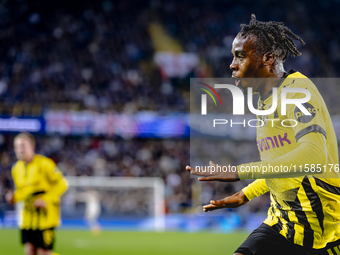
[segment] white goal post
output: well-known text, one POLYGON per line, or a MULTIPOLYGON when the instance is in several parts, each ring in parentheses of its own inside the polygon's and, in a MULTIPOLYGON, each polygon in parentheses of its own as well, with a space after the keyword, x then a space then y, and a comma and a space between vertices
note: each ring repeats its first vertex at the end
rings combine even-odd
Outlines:
POLYGON ((69 187, 103 187, 126 188, 153 188, 154 210, 154 226, 155 230, 159 231, 163 231, 165 228, 165 204, 164 197, 165 193, 164 188, 164 182, 162 178, 156 177, 109 177, 87 176, 83 176, 79 177, 73 176, 67 176, 66 178, 69 183, 69 187))

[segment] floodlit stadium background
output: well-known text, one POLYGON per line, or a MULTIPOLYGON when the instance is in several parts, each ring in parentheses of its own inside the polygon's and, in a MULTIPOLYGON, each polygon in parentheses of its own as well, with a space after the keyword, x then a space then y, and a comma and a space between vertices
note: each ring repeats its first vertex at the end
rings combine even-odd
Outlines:
MULTIPOLYGON (((230 241, 222 251, 232 251, 246 236, 233 231, 248 231, 258 226, 264 218, 270 199, 265 195, 238 209, 202 214, 201 206, 213 199, 220 199, 239 190, 249 182, 227 183, 198 183, 185 172, 185 166, 190 162, 189 95, 190 78, 230 77, 231 45, 233 39, 240 29, 240 24, 249 22, 251 13, 255 13, 259 21, 282 21, 308 44, 303 47, 296 43, 303 56, 285 61, 286 70, 293 68, 310 77, 339 77, 340 65, 339 1, 233 1, 109 1, 36 1, 14 0, 0 2, 0 209, 1 240, 11 237, 1 254, 15 254, 20 248, 14 208, 5 204, 4 195, 12 185, 10 170, 15 160, 12 142, 17 131, 33 132, 37 138, 37 152, 52 158, 66 176, 115 177, 160 177, 164 183, 164 203, 155 205, 151 188, 118 187, 106 190, 98 188, 101 206, 100 225, 106 231, 93 239, 88 232, 71 232, 77 230, 89 230, 84 218, 85 206, 84 199, 77 199, 75 194, 87 192, 86 187, 64 195, 62 207, 62 223, 57 240, 57 251, 72 254, 92 249, 87 243, 92 241, 98 254, 109 254, 113 251, 123 254, 140 254, 144 251, 148 254, 181 254, 193 248, 182 243, 185 238, 192 244, 230 241), (153 208, 161 206, 165 214, 164 224, 167 231, 193 232, 209 231, 203 235, 180 236, 184 233, 149 233, 144 236, 134 232, 114 232, 127 231, 153 230, 153 208), (136 251, 130 250, 128 239, 138 240, 136 251), (178 244, 177 249, 167 251, 167 245, 173 242, 178 244), (146 246, 148 235, 158 241, 146 246)), ((210 147, 206 150, 223 150, 230 163, 234 165, 259 159, 255 138, 242 140, 229 139, 222 148, 210 147)), ((332 116, 336 119, 340 106, 340 101, 329 99, 340 96, 340 89, 319 88, 332 116)), ((195 253, 205 252, 202 246, 195 253)))

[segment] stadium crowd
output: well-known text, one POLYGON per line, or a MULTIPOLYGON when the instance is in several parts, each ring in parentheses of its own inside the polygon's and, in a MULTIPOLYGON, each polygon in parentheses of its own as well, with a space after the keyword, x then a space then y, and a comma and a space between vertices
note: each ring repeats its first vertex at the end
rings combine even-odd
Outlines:
POLYGON ((282 20, 308 43, 301 50, 304 56, 293 60, 287 60, 287 68, 291 66, 310 77, 336 77, 340 70, 339 35, 334 32, 339 24, 334 6, 340 3, 314 1, 313 4, 303 5, 301 1, 290 1, 282 6, 276 1, 266 1, 266 5, 271 5, 271 13, 267 12, 264 5, 254 2, 247 3, 247 9, 241 1, 226 4, 223 0, 192 5, 193 1, 175 1, 141 0, 130 2, 119 0, 83 1, 81 5, 67 1, 32 2, 24 1, 9 1, 1 5, 0 38, 0 89, 1 101, 0 110, 3 114, 26 115, 40 115, 44 109, 92 109, 98 111, 114 110, 121 112, 127 107, 134 110, 151 110, 163 112, 188 110, 188 99, 185 92, 188 88, 189 77, 230 77, 229 65, 232 58, 230 50, 233 38, 239 30, 239 24, 248 22, 250 15, 245 10, 250 10, 263 20, 282 20), (174 88, 171 92, 162 90, 163 75, 153 62, 154 47, 148 30, 150 22, 161 23, 168 33, 178 40, 183 47, 184 51, 197 53, 200 57, 200 65, 181 81, 175 78, 170 80, 174 88), (329 13, 326 20, 322 13, 329 13))

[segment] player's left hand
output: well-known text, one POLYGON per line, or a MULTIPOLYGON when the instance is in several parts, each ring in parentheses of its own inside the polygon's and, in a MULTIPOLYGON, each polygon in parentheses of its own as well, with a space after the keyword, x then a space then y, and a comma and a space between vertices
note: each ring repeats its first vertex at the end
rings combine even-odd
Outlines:
POLYGON ((10 190, 6 193, 5 198, 7 203, 9 204, 13 204, 14 202, 14 192, 10 190))
POLYGON ((33 204, 36 208, 44 208, 42 209, 46 208, 46 203, 43 199, 39 198, 40 199, 36 199, 33 204))
MULTIPOLYGON (((213 181, 232 182, 241 180, 239 179, 237 171, 231 171, 228 170, 224 172, 223 171, 209 171, 211 172, 205 171, 201 171, 204 169, 199 169, 193 168, 189 166, 186 166, 186 170, 187 170, 192 174, 200 176, 206 176, 198 178, 199 181, 213 181)), ((217 169, 217 164, 216 164, 211 161, 210 160, 209 165, 210 167, 214 167, 215 170, 217 169)), ((223 166, 218 166, 222 169, 223 166)), ((224 169, 228 169, 227 167, 224 169)))
POLYGON ((248 203, 249 200, 248 199, 243 192, 244 191, 240 191, 231 196, 229 196, 223 199, 219 200, 211 200, 209 205, 207 205, 203 206, 203 211, 206 212, 224 208, 236 208, 245 204, 248 203))

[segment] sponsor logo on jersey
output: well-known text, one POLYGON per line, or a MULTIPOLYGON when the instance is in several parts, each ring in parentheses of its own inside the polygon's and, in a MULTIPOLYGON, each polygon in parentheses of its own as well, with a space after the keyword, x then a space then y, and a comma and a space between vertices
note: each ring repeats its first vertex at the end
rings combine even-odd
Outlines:
POLYGON ((306 115, 302 112, 301 111, 298 107, 295 108, 294 115, 297 121, 299 121, 301 123, 307 123, 311 121, 315 116, 318 110, 312 105, 309 103, 303 103, 303 105, 308 111, 311 115, 306 115))

